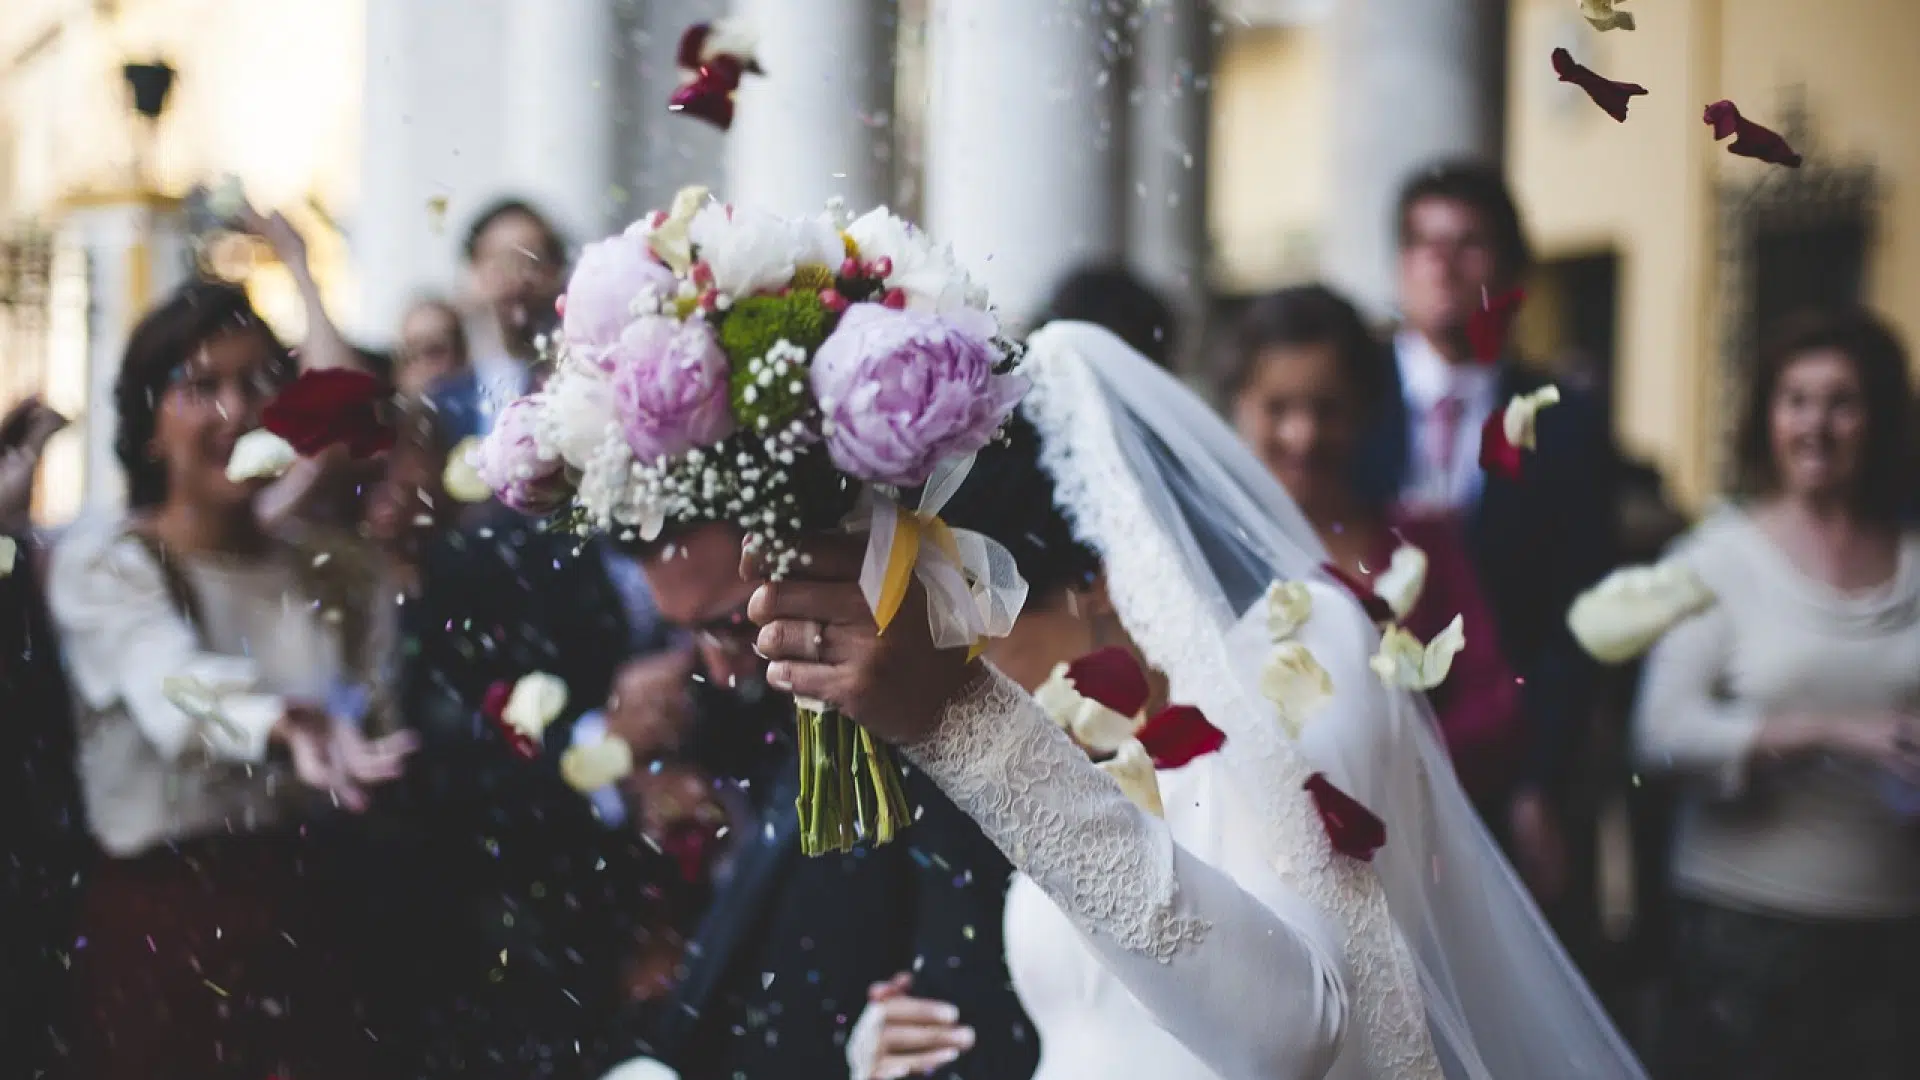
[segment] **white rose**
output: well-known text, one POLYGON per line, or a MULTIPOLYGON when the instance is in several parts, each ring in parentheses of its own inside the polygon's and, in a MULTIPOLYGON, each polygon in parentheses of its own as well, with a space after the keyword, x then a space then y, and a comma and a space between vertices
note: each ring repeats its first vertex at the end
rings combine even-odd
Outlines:
POLYGON ((696 214, 687 232, 701 261, 711 270, 715 289, 736 299, 787 287, 794 276, 802 247, 793 222, 760 210, 710 204, 696 214))
POLYGON ((542 454, 557 457, 575 469, 585 469, 588 462, 610 436, 618 433, 615 393, 605 373, 590 363, 569 363, 558 370, 540 393, 534 435, 542 454))
POLYGON ((493 499, 493 491, 481 477, 472 459, 484 440, 477 436, 471 436, 458 443, 449 454, 442 478, 443 488, 449 497, 463 503, 480 503, 493 499))
POLYGON ((1386 602, 1397 617, 1404 618, 1416 605, 1425 585, 1428 571, 1428 559, 1420 549, 1411 545, 1403 544, 1394 551, 1388 567, 1374 578, 1372 585, 1374 592, 1386 602))
POLYGON ((861 261, 870 263, 885 257, 891 264, 891 272, 883 281, 884 288, 900 288, 906 296, 908 309, 947 314, 968 307, 985 311, 985 295, 959 264, 949 246, 938 246, 924 233, 881 206, 850 223, 846 231, 859 248, 861 261))
POLYGON ((1098 764, 1100 768, 1115 779, 1123 792, 1135 805, 1157 817, 1164 817, 1164 809, 1157 784, 1157 776, 1152 760, 1141 743, 1129 737, 1120 745, 1113 757, 1098 764))
POLYGON ((502 720, 517 732, 536 742, 542 738, 545 730, 564 710, 570 693, 563 680, 546 672, 533 672, 516 681, 502 712, 502 720))
POLYGON ((1581 646, 1603 664, 1620 664, 1639 656, 1676 624, 1714 604, 1715 595, 1692 570, 1679 561, 1670 560, 1652 566, 1621 568, 1578 597, 1569 611, 1568 626, 1581 646))
POLYGON ((1308 622, 1312 614, 1313 602, 1311 592, 1304 583, 1296 581, 1272 583, 1265 596, 1269 635, 1272 641, 1279 642, 1292 637, 1308 622))
POLYGON ((286 440, 263 428, 247 432, 237 440, 226 468, 227 479, 236 483, 253 479, 276 478, 284 474, 298 459, 298 454, 286 440))
POLYGON ((846 257, 846 246, 840 230, 830 215, 823 214, 793 222, 797 265, 822 265, 837 274, 846 257))
POLYGON ((16 542, 10 537, 0 535, 0 577, 6 577, 12 575, 17 559, 18 547, 16 542))
POLYGON ((562 755, 560 764, 563 780, 578 793, 590 794, 624 779, 633 771, 633 758, 630 746, 618 737, 609 736, 599 740, 569 747, 562 755))
POLYGON ((1516 395, 1506 406, 1502 420, 1503 432, 1509 444, 1519 449, 1532 450, 1537 446, 1536 428, 1537 417, 1540 411, 1559 402, 1561 398, 1558 388, 1552 385, 1548 385, 1528 394, 1516 395))
POLYGON ((1094 700, 1081 695, 1067 676, 1068 666, 1062 663, 1054 669, 1049 678, 1034 694, 1035 700, 1056 724, 1066 730, 1081 745, 1097 753, 1114 753, 1131 738, 1140 725, 1138 720, 1122 715, 1094 700))
POLYGON ((1276 645, 1262 673, 1260 689, 1263 695, 1278 707, 1282 724, 1293 738, 1298 738, 1302 728, 1313 711, 1333 694, 1331 677, 1306 646, 1296 641, 1283 641, 1276 645))
POLYGON ((1429 690, 1439 685, 1447 676, 1454 658, 1465 645, 1462 618, 1458 616, 1425 646, 1410 633, 1397 625, 1389 627, 1383 636, 1379 650, 1370 661, 1370 667, 1387 685, 1421 691, 1429 690))

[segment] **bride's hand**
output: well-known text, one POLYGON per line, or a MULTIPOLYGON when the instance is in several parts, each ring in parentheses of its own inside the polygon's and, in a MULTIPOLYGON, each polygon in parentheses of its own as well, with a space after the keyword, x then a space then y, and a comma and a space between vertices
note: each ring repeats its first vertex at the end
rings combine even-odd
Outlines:
POLYGON ((903 972, 887 982, 874 984, 869 991, 869 1003, 854 1026, 847 1048, 852 1080, 893 1080, 917 1073, 926 1073, 952 1062, 974 1045, 975 1035, 971 1028, 959 1024, 959 1012, 952 1004, 908 996, 912 975, 903 972))
MULTIPOLYGON (((960 649, 938 650, 931 641, 924 590, 915 582, 883 637, 858 583, 865 552, 865 536, 831 536, 802 544, 808 560, 783 582, 763 582, 750 599, 747 615, 761 627, 756 647, 769 661, 767 683, 790 694, 831 704, 880 737, 894 743, 912 744, 933 735, 947 704, 961 695, 982 670, 960 649)), ((751 555, 743 560, 742 574, 752 580, 763 576, 751 555)))

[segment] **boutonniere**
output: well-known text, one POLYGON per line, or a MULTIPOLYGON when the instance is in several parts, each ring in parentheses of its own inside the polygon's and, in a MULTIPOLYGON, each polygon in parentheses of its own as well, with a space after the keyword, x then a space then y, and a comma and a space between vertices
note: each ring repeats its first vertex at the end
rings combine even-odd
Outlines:
POLYGON ((302 457, 313 457, 333 445, 345 445, 350 458, 365 459, 393 448, 396 432, 387 408, 388 396, 381 382, 367 373, 345 368, 307 370, 272 399, 261 413, 262 428, 285 440, 302 457))
POLYGON ((1717 598, 1693 570, 1678 560, 1669 560, 1650 566, 1621 568, 1579 596, 1569 610, 1568 627, 1585 651, 1604 664, 1622 664, 1642 654, 1673 626, 1712 605, 1717 598))
POLYGON ((526 759, 536 758, 547 727, 564 711, 569 694, 566 684, 556 676, 543 672, 533 672, 510 684, 502 680, 489 686, 482 705, 482 713, 508 741, 517 754, 526 759))
POLYGON ((1338 788, 1321 773, 1315 773, 1306 780, 1304 787, 1311 797, 1334 850, 1340 854, 1364 862, 1371 862, 1375 854, 1386 842, 1385 824, 1366 807, 1338 788))
POLYGON ((275 479, 285 474, 299 458, 299 454, 287 440, 263 427, 246 433, 237 439, 226 469, 226 476, 230 481, 238 483, 254 479, 275 479))
POLYGON ((1514 396, 1505 407, 1490 414, 1482 430, 1480 464, 1483 470, 1509 480, 1517 480, 1521 477, 1524 452, 1534 450, 1537 444, 1536 426, 1538 414, 1543 410, 1560 402, 1561 396, 1557 387, 1549 385, 1531 393, 1514 396))

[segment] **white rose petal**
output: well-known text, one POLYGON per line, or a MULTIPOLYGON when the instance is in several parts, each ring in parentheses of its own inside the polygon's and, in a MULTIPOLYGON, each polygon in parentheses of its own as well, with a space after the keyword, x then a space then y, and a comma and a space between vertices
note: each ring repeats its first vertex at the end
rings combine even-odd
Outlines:
POLYGON ((17 542, 10 537, 0 535, 0 577, 6 577, 11 575, 16 565, 18 550, 17 542))
POLYGON ((737 18, 720 18, 711 22, 700 50, 700 60, 709 63, 721 56, 733 56, 744 66, 752 66, 757 60, 758 34, 756 29, 748 20, 737 18))
POLYGON ((1532 450, 1536 448, 1536 424, 1538 413, 1546 408, 1559 403, 1561 396, 1557 386, 1547 385, 1529 394, 1516 395, 1505 408, 1502 421, 1503 431, 1509 444, 1519 449, 1532 450))
POLYGON ((1122 743, 1111 758, 1098 764, 1100 768, 1115 779, 1123 792, 1135 805, 1157 817, 1164 817, 1164 809, 1158 788, 1156 772, 1152 761, 1141 743, 1130 738, 1122 743))
POLYGON ((1454 658, 1465 645, 1462 618, 1458 616, 1425 646, 1410 633, 1397 625, 1389 627, 1383 636, 1379 651, 1370 661, 1370 666, 1387 685, 1421 691, 1429 690, 1439 685, 1447 676, 1454 658))
POLYGON ((448 496, 462 503, 479 503, 489 501, 493 496, 493 491, 481 477, 474 463, 474 457, 478 452, 483 441, 480 437, 471 436, 458 443, 449 454, 442 478, 443 487, 448 496))
POLYGON ((589 794, 621 781, 633 771, 633 757, 630 746, 619 737, 609 736, 599 740, 569 747, 562 755, 560 764, 563 780, 578 793, 589 794))
POLYGON ((1635 30, 1635 19, 1631 13, 1616 10, 1615 5, 1618 0, 1578 0, 1578 6, 1582 15, 1596 30, 1604 32, 1616 29, 1630 31, 1635 30))
POLYGON ((502 720, 516 731, 533 741, 540 741, 547 727, 564 711, 569 695, 567 685, 556 676, 543 672, 533 672, 517 681, 502 712, 502 720))
POLYGON ((678 276, 685 277, 690 271, 693 259, 690 226, 695 217, 708 205, 710 190, 701 186, 687 186, 677 192, 665 221, 647 232, 647 241, 654 254, 678 276))
POLYGON ((1279 709, 1281 722, 1291 736, 1297 738, 1313 711, 1331 696, 1334 688, 1329 674, 1306 646, 1296 641, 1284 641, 1277 644, 1262 672, 1260 692, 1279 709))
POLYGON ((1403 544, 1394 551, 1387 568, 1375 576, 1372 585, 1374 592, 1386 602, 1397 617, 1404 618, 1416 605, 1425 585, 1428 571, 1428 560, 1423 551, 1411 545, 1403 544))
POLYGON ((277 478, 286 472, 298 459, 299 455, 287 441, 265 429, 256 429, 245 434, 237 440, 226 469, 227 479, 237 483, 252 479, 277 478))
POLYGON ((1308 622, 1312 614, 1313 602, 1311 592, 1304 583, 1296 581, 1272 583, 1264 597, 1268 615, 1268 629, 1271 640, 1278 642, 1291 638, 1308 622))
POLYGON ((1711 606, 1716 598, 1702 580, 1686 565, 1671 560, 1650 566, 1621 568, 1581 595, 1569 610, 1568 627, 1582 647, 1601 663, 1621 664, 1642 654, 1677 623, 1711 606))

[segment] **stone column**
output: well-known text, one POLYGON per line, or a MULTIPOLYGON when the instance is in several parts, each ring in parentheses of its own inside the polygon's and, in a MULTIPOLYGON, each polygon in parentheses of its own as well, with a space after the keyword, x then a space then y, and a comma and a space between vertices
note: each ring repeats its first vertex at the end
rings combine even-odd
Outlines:
POLYGON ((892 190, 891 146, 893 5, 882 0, 746 0, 739 12, 757 31, 765 77, 748 76, 737 97, 737 115, 728 139, 725 199, 793 216, 819 211, 830 197, 841 196, 856 213, 886 202, 892 190))
POLYGON ((939 240, 952 243, 966 267, 989 287, 1004 317, 1016 323, 1036 315, 1060 277, 1082 261, 1119 259, 1124 251, 1125 210, 1120 198, 1125 153, 1120 108, 1127 68, 1119 59, 1120 30, 1108 4, 1063 0, 930 0, 931 89, 926 118, 925 223, 939 240))
POLYGON ((1181 351, 1199 339, 1199 320, 1205 310, 1208 243, 1206 204, 1207 153, 1211 119, 1211 82, 1214 12, 1207 0, 1170 0, 1143 7, 1136 18, 1128 143, 1130 189, 1126 192, 1128 264, 1172 302, 1180 318, 1183 342, 1173 343, 1181 351))
POLYGON ((676 65, 677 46, 682 33, 694 23, 709 22, 729 13, 729 0, 631 0, 622 4, 622 20, 625 24, 620 74, 623 106, 615 119, 622 150, 621 173, 628 200, 618 216, 623 221, 634 220, 650 209, 665 209, 678 189, 695 183, 719 191, 726 188, 722 149, 733 136, 691 118, 667 112, 667 102, 682 79, 676 65))
POLYGON ((1374 316, 1388 315, 1393 305, 1395 230, 1391 212, 1398 190, 1415 170, 1447 157, 1470 155, 1498 161, 1503 142, 1506 0, 1340 0, 1331 17, 1329 70, 1332 81, 1332 191, 1322 262, 1326 275, 1374 316))
POLYGON ((615 115, 620 107, 616 60, 623 52, 613 0, 508 0, 505 28, 505 62, 499 73, 506 81, 505 124, 505 180, 510 190, 531 200, 552 217, 576 244, 597 238, 610 231, 620 199, 616 190, 615 115))

